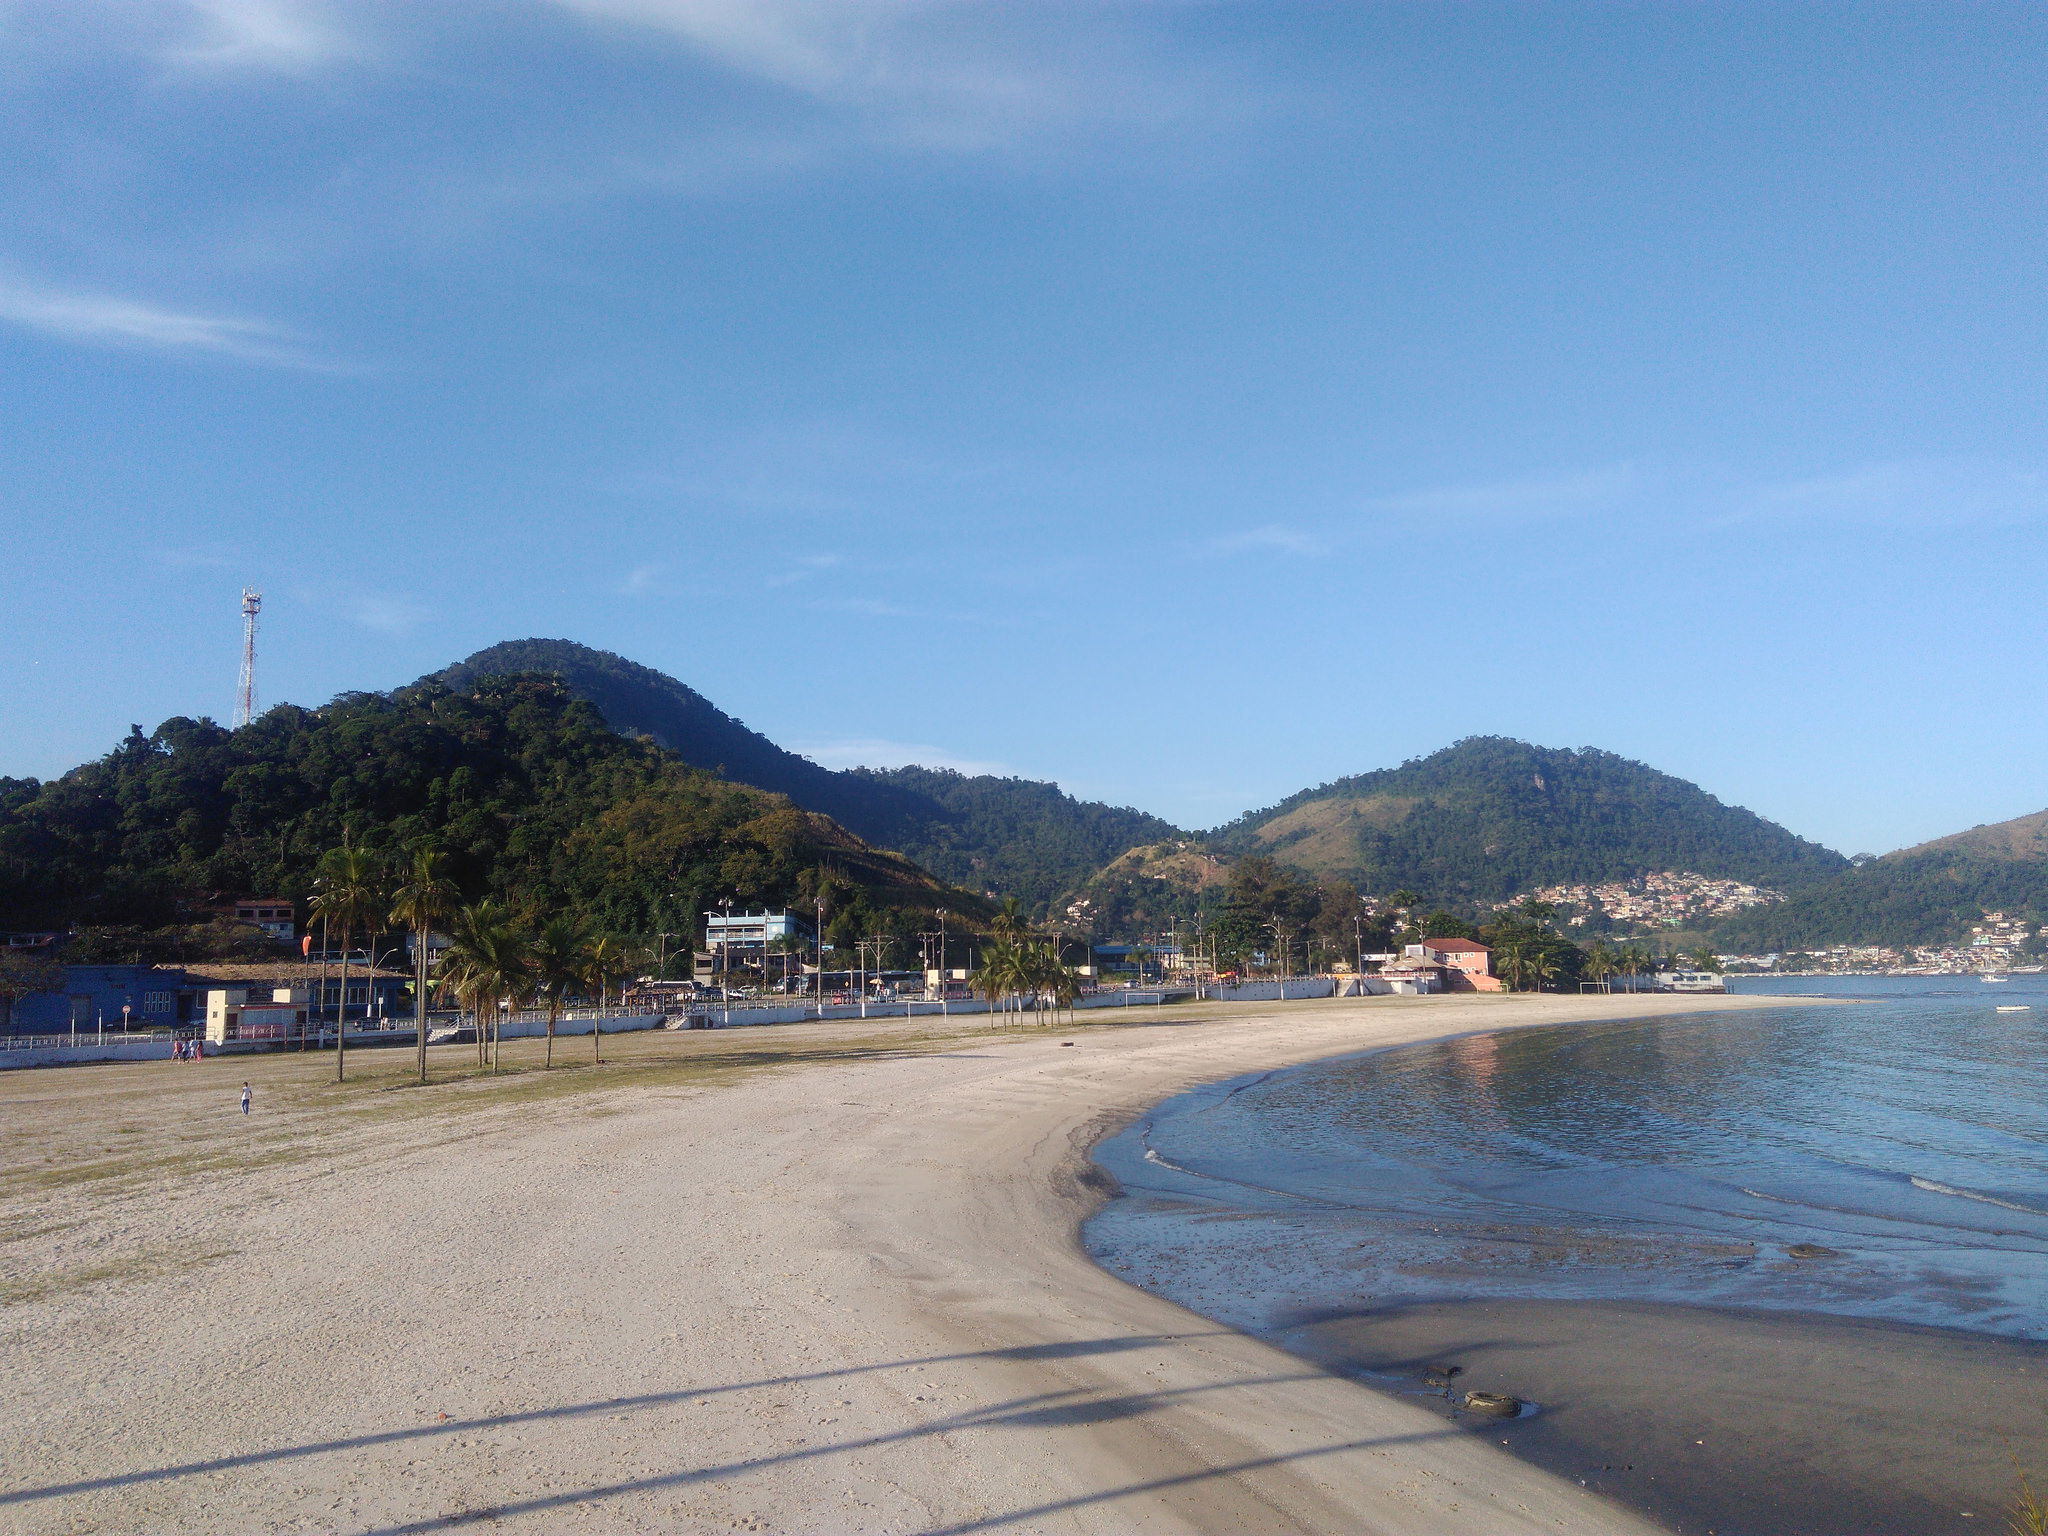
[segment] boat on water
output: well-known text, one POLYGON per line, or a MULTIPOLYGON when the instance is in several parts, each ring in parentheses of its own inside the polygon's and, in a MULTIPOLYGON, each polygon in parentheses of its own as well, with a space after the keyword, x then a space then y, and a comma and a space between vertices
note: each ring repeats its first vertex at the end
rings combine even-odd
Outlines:
POLYGON ((1986 984, 1994 983, 2004 983, 2010 980, 2009 975, 1988 973, 1979 979, 1986 984))
POLYGON ((1996 1012, 2008 1012, 2031 1011, 2031 1005, 1997 1005, 1996 1012))
POLYGON ((1723 974, 1694 970, 1677 969, 1672 971, 1659 973, 1656 979, 1656 989, 1660 991, 1721 993, 1726 991, 1723 974))

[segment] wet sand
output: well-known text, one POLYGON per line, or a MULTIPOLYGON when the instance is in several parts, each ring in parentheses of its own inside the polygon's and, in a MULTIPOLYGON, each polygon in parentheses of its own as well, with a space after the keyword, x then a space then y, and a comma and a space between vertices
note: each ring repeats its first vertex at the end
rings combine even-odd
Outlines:
POLYGON ((2048 1346, 1964 1332, 1816 1316, 1617 1302, 1483 1301, 1420 1304, 1291 1321, 1274 1335, 1291 1350, 1450 1412, 1424 1378, 1446 1366, 1459 1366, 1452 1388, 1507 1393, 1542 1405, 1534 1416, 1488 1425, 1471 1413, 1456 1416, 1536 1464, 1694 1536, 1923 1536, 2006 1531, 2017 1483, 2007 1445, 2048 1489, 2048 1346))

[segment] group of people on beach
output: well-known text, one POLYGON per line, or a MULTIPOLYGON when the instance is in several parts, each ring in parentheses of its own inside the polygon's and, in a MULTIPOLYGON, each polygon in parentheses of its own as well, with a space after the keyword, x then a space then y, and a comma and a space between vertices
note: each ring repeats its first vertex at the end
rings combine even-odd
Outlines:
POLYGON ((196 1037, 188 1041, 174 1039, 173 1046, 172 1059, 176 1060, 199 1061, 204 1059, 204 1040, 196 1037))

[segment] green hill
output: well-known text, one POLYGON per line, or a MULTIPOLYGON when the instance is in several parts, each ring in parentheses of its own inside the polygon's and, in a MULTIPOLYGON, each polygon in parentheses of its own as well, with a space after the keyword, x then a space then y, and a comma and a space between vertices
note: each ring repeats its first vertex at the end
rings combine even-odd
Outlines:
POLYGON ((1017 897, 1035 911, 1134 845, 1183 835, 1168 822, 1140 811, 1074 799, 1052 783, 919 767, 850 770, 847 777, 916 796, 915 810, 865 822, 864 836, 898 850, 944 879, 973 888, 1017 897))
POLYGON ((1716 927, 1717 942, 1729 952, 1754 953, 1836 944, 1932 945, 1958 939, 1989 909, 2048 919, 2048 810, 2001 823, 1986 825, 1892 853, 1853 868, 1829 883, 1800 893, 1781 905, 1738 914, 1716 927))
POLYGON ((790 797, 797 805, 829 815, 870 843, 895 850, 946 880, 1019 900, 1036 912, 1132 845, 1182 835, 1167 822, 1140 812, 1074 799, 1049 782, 924 768, 828 770, 754 732, 678 680, 620 657, 564 640, 527 639, 495 645, 435 674, 435 680, 459 689, 491 675, 540 671, 560 676, 576 696, 593 703, 616 731, 649 736, 693 765, 790 797))
POLYGON ((1816 884, 1846 870, 1849 861, 1746 810, 1726 805, 1689 782, 1597 749, 1556 750, 1500 737, 1474 737, 1395 768, 1334 781, 1245 816, 1209 835, 1210 844, 1224 854, 1264 853, 1307 873, 1351 880, 1370 893, 1411 887, 1431 902, 1468 903, 1501 900, 1546 884, 1627 879, 1655 871, 1687 871, 1791 890, 1816 884))
POLYGON ((191 907, 217 892, 307 895, 318 858, 345 838, 395 855, 425 835, 448 848, 468 897, 494 895, 532 913, 572 908, 621 933, 689 932, 696 914, 721 895, 776 903, 795 897, 815 870, 827 865, 855 890, 840 900, 840 921, 857 924, 863 911, 924 912, 938 905, 971 913, 975 900, 941 887, 908 860, 876 850, 828 818, 686 764, 663 746, 619 735, 557 678, 532 674, 475 680, 460 693, 434 680, 386 695, 347 694, 318 710, 283 705, 232 733, 210 721, 174 718, 146 736, 137 728, 115 752, 49 783, 0 782, 0 927, 33 929, 87 923, 155 928, 189 919, 191 907))

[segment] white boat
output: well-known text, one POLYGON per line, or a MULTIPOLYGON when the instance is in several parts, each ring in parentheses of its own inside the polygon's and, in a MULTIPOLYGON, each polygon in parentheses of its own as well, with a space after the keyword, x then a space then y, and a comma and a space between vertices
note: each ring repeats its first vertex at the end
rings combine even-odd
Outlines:
POLYGON ((2009 976, 2002 974, 1985 974, 1980 979, 1985 983, 2004 983, 2009 981, 2009 976))
POLYGON ((1677 969, 1669 972, 1661 972, 1656 976, 1657 990, 1669 992, 1703 992, 1720 993, 1726 990, 1723 974, 1719 973, 1694 970, 1677 969))
POLYGON ((2031 1011, 2031 1005, 1997 1005, 1996 1012, 2008 1012, 2031 1011))

